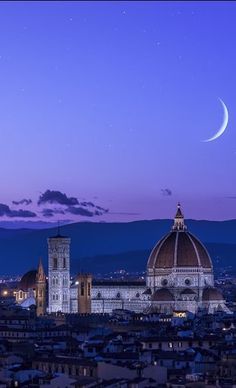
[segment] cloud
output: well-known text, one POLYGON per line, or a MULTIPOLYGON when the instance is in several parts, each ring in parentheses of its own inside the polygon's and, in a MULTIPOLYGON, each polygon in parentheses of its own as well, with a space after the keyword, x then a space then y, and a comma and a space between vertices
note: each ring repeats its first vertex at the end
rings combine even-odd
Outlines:
POLYGON ((43 194, 41 194, 38 201, 38 205, 44 204, 47 203, 57 203, 61 205, 65 205, 70 206, 79 205, 78 199, 74 197, 68 197, 66 194, 59 191, 50 190, 46 190, 43 194))
POLYGON ((69 213, 75 215, 87 217, 99 216, 104 214, 108 212, 108 210, 100 206, 95 205, 93 202, 84 200, 80 202, 76 197, 69 197, 64 193, 60 191, 51 190, 47 190, 41 194, 38 200, 38 205, 47 204, 49 208, 44 208, 42 212, 44 217, 52 217, 56 214, 62 214, 69 213), (53 208, 55 209, 50 208, 50 204, 61 205, 61 208, 53 208))
POLYGON ((12 201, 12 204, 17 205, 26 204, 24 205, 29 205, 33 202, 32 201, 31 199, 23 199, 19 201, 12 201))
POLYGON ((56 214, 65 214, 65 212, 63 210, 59 209, 54 209, 46 208, 44 209, 43 209, 42 213, 44 217, 52 217, 56 214))
POLYGON ((74 206, 70 206, 65 210, 68 212, 75 215, 85 216, 90 217, 103 215, 103 214, 108 212, 110 210, 102 208, 96 205, 94 210, 90 210, 86 208, 84 208, 80 206, 78 207, 74 206))
POLYGON ((81 206, 88 207, 95 207, 95 204, 91 202, 81 202, 79 203, 81 206))
POLYGON ((31 211, 21 209, 17 210, 11 210, 8 205, 2 204, 0 202, 0 217, 5 216, 12 218, 15 217, 30 218, 38 216, 36 215, 37 214, 31 211))
POLYGON ((171 196, 172 195, 172 191, 168 188, 164 188, 166 189, 161 189, 162 195, 165 196, 171 196))
POLYGON ((94 212, 91 211, 87 209, 85 209, 81 207, 70 206, 65 210, 68 212, 75 215, 79 215, 83 216, 92 217, 95 215, 94 212))
POLYGON ((133 212, 109 212, 109 214, 122 215, 141 215, 141 213, 133 212))

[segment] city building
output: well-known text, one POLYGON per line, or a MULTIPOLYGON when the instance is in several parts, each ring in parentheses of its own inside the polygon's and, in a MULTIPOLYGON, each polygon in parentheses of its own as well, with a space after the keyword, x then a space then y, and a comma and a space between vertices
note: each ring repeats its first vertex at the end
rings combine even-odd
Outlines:
MULTIPOLYGON (((70 265, 70 238, 63 236, 59 233, 55 236, 48 238, 48 303, 47 312, 52 313, 60 312, 67 313, 111 313, 116 309, 123 309, 138 312, 156 312, 169 314, 175 311, 188 311, 195 314, 200 311, 211 313, 218 311, 230 312, 226 305, 221 292, 214 285, 213 265, 210 256, 203 244, 193 235, 188 231, 184 221, 184 217, 179 204, 178 205, 173 226, 170 232, 158 241, 151 253, 147 263, 146 276, 146 281, 134 280, 96 280, 89 274, 79 274, 71 282, 70 265)), ((34 300, 37 306, 37 315, 45 314, 46 308, 45 298, 46 292, 46 280, 41 262, 37 271, 30 271, 22 277, 16 297, 16 301, 25 307, 34 300)))
POLYGON ((37 315, 45 315, 47 308, 47 282, 41 259, 40 258, 39 264, 37 270, 31 270, 24 274, 19 283, 17 291, 15 293, 16 302, 24 308, 28 308, 35 304, 36 308, 37 315))
POLYGON ((113 309, 121 308, 140 312, 144 311, 147 312, 151 311, 165 313, 171 313, 176 310, 185 311, 196 313, 201 309, 209 313, 213 313, 218 310, 222 310, 226 312, 230 312, 226 306, 222 295, 220 291, 214 287, 213 265, 210 256, 203 244, 187 230, 180 204, 178 204, 173 226, 170 232, 158 241, 151 253, 147 263, 146 278, 146 282, 120 281, 94 281, 92 289, 92 312, 106 312, 111 313, 113 309))

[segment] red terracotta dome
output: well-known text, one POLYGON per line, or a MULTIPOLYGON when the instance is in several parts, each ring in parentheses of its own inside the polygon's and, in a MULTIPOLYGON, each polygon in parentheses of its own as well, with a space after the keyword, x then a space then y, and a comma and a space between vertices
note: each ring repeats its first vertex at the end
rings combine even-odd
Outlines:
POLYGON ((162 238, 155 246, 150 255, 147 266, 148 269, 182 267, 202 267, 208 269, 212 269, 212 263, 209 254, 204 246, 195 236, 188 232, 184 223, 184 218, 179 205, 178 207, 174 222, 174 225, 171 232, 162 238))
POLYGON ((223 297, 221 292, 216 288, 212 287, 208 287, 203 290, 202 300, 205 301, 219 300, 223 300, 223 297))
POLYGON ((30 289, 35 289, 36 287, 36 279, 37 271, 35 270, 30 270, 32 271, 28 271, 25 275, 24 273, 23 277, 22 277, 18 287, 20 290, 27 291, 30 289))
POLYGON ((153 300, 151 301, 174 301, 174 297, 171 292, 167 289, 165 288, 161 288, 163 289, 156 290, 151 299, 153 300))

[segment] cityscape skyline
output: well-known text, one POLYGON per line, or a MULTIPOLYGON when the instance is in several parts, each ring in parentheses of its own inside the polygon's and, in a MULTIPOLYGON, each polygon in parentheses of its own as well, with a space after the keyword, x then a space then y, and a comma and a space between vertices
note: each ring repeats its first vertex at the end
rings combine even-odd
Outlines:
POLYGON ((235 56, 232 37, 236 35, 236 4, 232 2, 194 2, 33 2, 1 3, 0 24, 0 98, 1 106, 0 125, 2 136, 0 179, 3 183, 0 198, 0 221, 91 221, 114 222, 173 217, 177 202, 181 203, 186 218, 220 220, 236 218, 236 185, 233 178, 236 154, 234 125, 235 119, 235 92, 232 86, 235 81, 235 56), (229 114, 228 126, 222 136, 211 142, 202 141, 215 135, 221 125, 224 113, 219 98, 226 104, 229 114))

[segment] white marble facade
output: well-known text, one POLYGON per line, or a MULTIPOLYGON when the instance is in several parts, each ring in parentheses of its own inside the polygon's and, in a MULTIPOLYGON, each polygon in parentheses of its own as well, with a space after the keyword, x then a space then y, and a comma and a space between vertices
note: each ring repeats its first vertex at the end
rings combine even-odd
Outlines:
POLYGON ((58 235, 54 237, 48 238, 48 282, 49 286, 48 305, 48 309, 49 313, 57 312, 59 311, 67 313, 71 312, 70 311, 70 238, 64 237, 58 235))
POLYGON ((92 312, 97 313, 111 313, 115 309, 125 309, 138 312, 143 312, 146 307, 150 304, 150 295, 146 295, 146 283, 139 281, 109 281, 105 280, 103 281, 94 281, 92 288, 92 312))
MULTIPOLYGON (((184 310, 194 313, 203 309, 211 313, 219 309, 229 312, 226 306, 221 293, 214 286, 214 280, 212 262, 206 249, 197 238, 187 231, 179 204, 177 210, 172 230, 157 243, 150 255, 147 265, 146 281, 133 280, 128 281, 118 280, 93 280, 91 292, 91 313, 111 313, 115 309, 125 309, 137 312, 156 311, 170 313, 175 310, 184 310)), ((70 282, 70 239, 59 235, 48 239, 49 285, 49 312, 61 311, 67 313, 78 313, 78 281, 70 282)))

